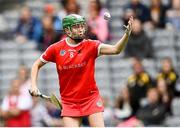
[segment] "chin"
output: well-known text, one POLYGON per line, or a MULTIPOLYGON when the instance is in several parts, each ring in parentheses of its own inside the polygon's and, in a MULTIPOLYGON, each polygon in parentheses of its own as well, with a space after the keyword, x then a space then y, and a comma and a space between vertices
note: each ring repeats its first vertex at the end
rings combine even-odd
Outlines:
POLYGON ((74 41, 78 43, 84 40, 84 38, 79 38, 81 39, 73 39, 74 41))

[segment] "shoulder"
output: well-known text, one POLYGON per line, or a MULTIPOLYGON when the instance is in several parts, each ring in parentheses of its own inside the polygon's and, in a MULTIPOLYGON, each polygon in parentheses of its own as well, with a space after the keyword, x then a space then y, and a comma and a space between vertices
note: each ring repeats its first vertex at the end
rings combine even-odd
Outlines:
POLYGON ((94 42, 96 40, 88 39, 84 39, 83 42, 94 42))
POLYGON ((133 74, 128 77, 128 82, 130 83, 136 80, 136 76, 133 74))
POLYGON ((149 74, 147 72, 143 72, 142 75, 144 77, 149 77, 149 74))
POLYGON ((32 16, 31 20, 36 23, 40 23, 41 22, 39 18, 32 16))
POLYGON ((50 45, 46 50, 45 49, 44 55, 51 55, 49 56, 53 55, 57 55, 56 54, 64 45, 64 40, 62 40, 60 41, 50 45))
POLYGON ((101 43, 99 40, 85 39, 83 42, 84 43, 92 44, 101 43))
POLYGON ((157 79, 159 79, 164 78, 164 74, 161 72, 160 71, 157 75, 157 79))
POLYGON ((170 72, 169 77, 171 80, 176 80, 177 76, 175 72, 170 72))
POLYGON ((168 11, 167 9, 166 16, 168 18, 173 18, 176 14, 175 10, 171 9, 169 9, 168 11))
POLYGON ((63 39, 59 41, 50 45, 49 47, 54 48, 56 49, 61 47, 65 44, 65 40, 63 39))
POLYGON ((150 79, 150 77, 148 73, 144 72, 144 74, 143 72, 141 78, 144 82, 148 82, 150 79))
POLYGON ((139 7, 146 10, 149 10, 149 8, 145 5, 141 3, 140 2, 139 7))
POLYGON ((51 45, 60 46, 65 44, 65 39, 63 39, 59 41, 51 45))
POLYGON ((83 44, 89 48, 92 47, 90 48, 95 48, 95 49, 102 43, 98 40, 94 40, 88 39, 86 40, 85 41, 84 39, 83 44))

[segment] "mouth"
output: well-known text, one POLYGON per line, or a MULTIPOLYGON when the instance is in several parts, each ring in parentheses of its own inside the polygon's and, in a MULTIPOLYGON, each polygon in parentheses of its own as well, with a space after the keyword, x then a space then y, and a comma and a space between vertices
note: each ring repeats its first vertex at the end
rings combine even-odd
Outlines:
POLYGON ((78 35, 83 36, 83 34, 81 33, 78 35))
POLYGON ((81 32, 77 34, 81 37, 84 37, 84 33, 82 32, 81 32))

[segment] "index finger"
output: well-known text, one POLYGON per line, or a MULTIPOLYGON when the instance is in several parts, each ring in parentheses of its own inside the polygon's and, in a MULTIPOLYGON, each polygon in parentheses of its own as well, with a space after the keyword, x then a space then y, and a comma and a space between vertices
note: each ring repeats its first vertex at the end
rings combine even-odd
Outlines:
POLYGON ((131 15, 130 20, 133 20, 133 16, 132 17, 131 15))
POLYGON ((133 17, 131 16, 129 20, 128 24, 132 25, 133 21, 133 17))

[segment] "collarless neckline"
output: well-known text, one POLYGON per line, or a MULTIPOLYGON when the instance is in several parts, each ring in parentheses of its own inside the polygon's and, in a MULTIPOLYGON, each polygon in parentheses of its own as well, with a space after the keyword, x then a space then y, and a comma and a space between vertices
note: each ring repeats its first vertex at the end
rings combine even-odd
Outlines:
POLYGON ((66 38, 65 41, 67 45, 71 47, 75 47, 79 46, 82 42, 81 42, 77 44, 71 44, 68 42, 68 38, 66 38))

